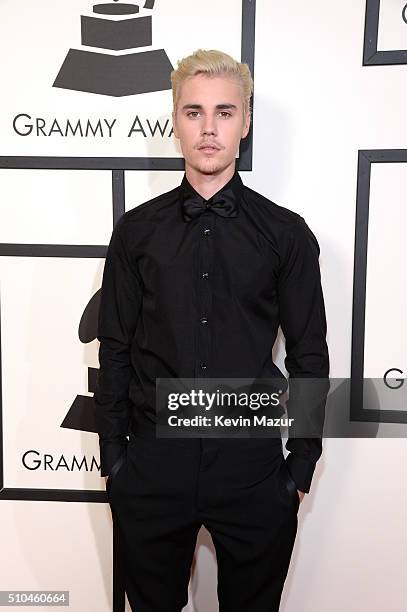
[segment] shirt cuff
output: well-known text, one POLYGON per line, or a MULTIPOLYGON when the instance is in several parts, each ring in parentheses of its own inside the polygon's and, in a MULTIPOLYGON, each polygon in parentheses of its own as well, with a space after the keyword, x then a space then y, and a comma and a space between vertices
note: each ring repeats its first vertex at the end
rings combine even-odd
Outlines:
POLYGON ((108 476, 110 473, 113 466, 118 459, 123 453, 128 442, 127 437, 122 441, 116 441, 112 442, 99 439, 100 457, 100 464, 101 476, 108 476))
POLYGON ((305 459, 303 457, 290 452, 285 460, 288 469, 292 478, 297 485, 297 489, 308 494, 316 465, 316 463, 305 459))

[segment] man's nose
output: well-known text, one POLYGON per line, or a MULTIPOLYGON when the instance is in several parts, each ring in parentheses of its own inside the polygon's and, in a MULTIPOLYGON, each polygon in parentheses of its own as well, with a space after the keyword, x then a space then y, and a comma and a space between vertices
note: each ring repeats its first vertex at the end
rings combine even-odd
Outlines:
POLYGON ((216 133, 216 123, 214 118, 212 117, 206 117, 203 119, 202 128, 202 133, 205 134, 212 134, 216 133))

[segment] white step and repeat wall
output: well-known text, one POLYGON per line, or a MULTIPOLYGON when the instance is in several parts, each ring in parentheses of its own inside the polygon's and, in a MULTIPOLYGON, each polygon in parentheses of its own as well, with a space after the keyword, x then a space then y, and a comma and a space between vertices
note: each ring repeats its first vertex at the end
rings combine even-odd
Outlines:
MULTIPOLYGON (((407 172, 407 6, 403 0, 309 0, 223 0, 140 1, 140 11, 125 18, 137 20, 137 40, 132 40, 120 17, 110 15, 102 28, 94 27, 93 3, 87 0, 0 2, 1 100, 0 125, 0 275, 1 393, 0 590, 69 591, 70 609, 76 612, 123 610, 111 517, 100 473, 92 398, 97 367, 96 318, 104 257, 114 224, 123 212, 179 184, 183 174, 180 149, 172 134, 169 73, 179 59, 199 47, 221 49, 252 65, 255 83, 253 130, 239 155, 243 182, 276 202, 302 214, 319 239, 332 377, 380 377, 391 368, 399 368, 401 378, 407 365, 405 322, 407 296, 404 285, 407 172)), ((369 424, 380 438, 326 439, 311 490, 300 506, 298 534, 280 608, 285 612, 383 612, 404 612, 407 591, 404 573, 407 546, 405 464, 407 460, 406 413, 383 404, 374 412, 354 400, 351 413, 361 426, 369 424)), ((216 555, 209 534, 202 528, 196 546, 187 612, 216 612, 216 555)), ((274 354, 283 368, 284 345, 280 338, 274 354)), ((343 397, 344 419, 349 418, 349 397, 343 397)))

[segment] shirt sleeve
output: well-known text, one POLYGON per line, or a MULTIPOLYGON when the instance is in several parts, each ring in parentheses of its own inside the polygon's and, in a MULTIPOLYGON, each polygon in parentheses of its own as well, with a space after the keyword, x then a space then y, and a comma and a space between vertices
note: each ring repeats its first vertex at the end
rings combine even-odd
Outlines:
POLYGON ((99 359, 99 369, 96 381, 94 397, 96 420, 96 429, 99 435, 100 459, 102 476, 110 474, 112 467, 124 451, 127 443, 131 416, 131 402, 129 398, 129 384, 134 373, 131 362, 131 345, 138 319, 142 300, 142 284, 135 263, 130 260, 123 236, 124 215, 122 216, 113 230, 107 251, 103 273, 98 321, 97 339, 100 343, 98 355, 99 359))
POLYGON ((299 490, 308 493, 316 464, 322 452, 322 433, 326 399, 329 388, 329 356, 326 340, 327 326, 319 263, 320 248, 316 238, 303 218, 299 216, 297 222, 291 224, 286 234, 280 266, 278 282, 278 296, 281 328, 285 337, 286 349, 285 367, 289 374, 289 399, 287 403, 288 417, 294 416, 294 421, 299 421, 300 425, 293 427, 300 435, 293 436, 290 427, 286 449, 290 452, 286 459, 288 469, 299 490), (300 437, 305 432, 313 431, 312 437, 300 437))

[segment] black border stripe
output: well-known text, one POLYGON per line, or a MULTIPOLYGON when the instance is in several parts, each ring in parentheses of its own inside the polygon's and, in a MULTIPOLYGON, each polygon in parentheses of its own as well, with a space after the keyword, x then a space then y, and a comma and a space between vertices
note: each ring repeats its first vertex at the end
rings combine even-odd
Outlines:
POLYGON ((113 223, 115 226, 119 218, 125 213, 125 178, 123 170, 112 170, 112 190, 113 212, 113 223))
POLYGON ((380 0, 366 0, 365 25, 364 38, 363 57, 362 66, 394 65, 407 64, 407 49, 401 50, 385 50, 377 51, 379 22, 380 14, 380 0))
MULTIPOLYGON (((5 487, 0 489, 0 500, 14 500, 37 501, 52 501, 75 502, 85 502, 104 503, 108 502, 106 491, 66 489, 42 489, 5 487)), ((1 473, 3 477, 3 465, 1 465, 1 473)))
POLYGON ((0 243, 0 256, 38 257, 89 258, 105 258, 107 249, 106 245, 75 245, 29 244, 5 243, 0 243))
POLYGON ((388 150, 358 150, 358 168, 355 229, 352 324, 351 369, 350 406, 350 421, 378 422, 402 424, 407 423, 407 413, 396 410, 381 410, 367 409, 363 407, 364 381, 365 322, 366 316, 366 293, 369 214, 371 163, 407 163, 407 149, 390 149, 388 150))

